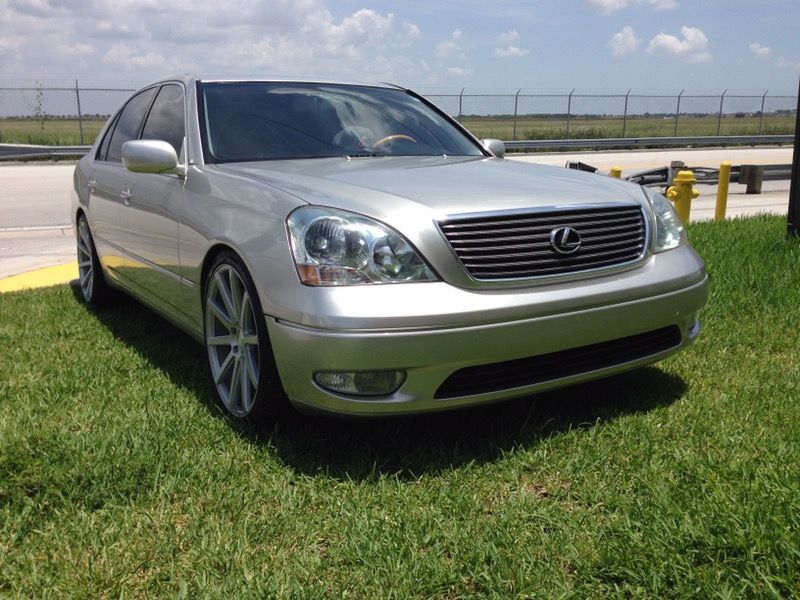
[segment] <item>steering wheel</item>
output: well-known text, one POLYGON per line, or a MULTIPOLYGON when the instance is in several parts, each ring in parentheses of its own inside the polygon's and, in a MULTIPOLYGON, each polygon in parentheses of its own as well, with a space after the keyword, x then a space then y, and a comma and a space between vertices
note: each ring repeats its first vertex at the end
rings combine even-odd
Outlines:
POLYGON ((400 140, 408 141, 413 143, 417 143, 416 139, 408 135, 404 134, 392 134, 384 137, 372 143, 372 147, 375 148, 384 144, 395 141, 400 140))

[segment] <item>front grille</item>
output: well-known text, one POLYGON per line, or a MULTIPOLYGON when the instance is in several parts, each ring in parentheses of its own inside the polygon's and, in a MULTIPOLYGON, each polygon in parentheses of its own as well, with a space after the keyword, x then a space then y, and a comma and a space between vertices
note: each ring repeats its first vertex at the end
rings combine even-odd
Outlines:
POLYGON ((645 218, 639 205, 623 205, 523 213, 447 219, 438 224, 454 251, 469 274, 476 280, 494 280, 559 275, 616 266, 639 259, 644 254, 646 235, 645 218), (561 227, 570 227, 580 233, 581 247, 574 254, 562 255, 554 249, 550 239, 552 231, 561 227))
POLYGON ((438 389, 434 397, 441 399, 488 393, 532 385, 611 367, 642 359, 676 347, 681 343, 681 331, 676 325, 632 336, 552 353, 497 363, 463 368, 451 374, 438 389))

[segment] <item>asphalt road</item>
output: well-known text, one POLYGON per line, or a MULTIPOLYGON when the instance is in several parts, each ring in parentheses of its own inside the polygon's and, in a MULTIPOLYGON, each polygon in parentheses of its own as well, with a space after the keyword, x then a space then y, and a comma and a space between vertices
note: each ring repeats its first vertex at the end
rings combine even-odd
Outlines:
MULTIPOLYGON (((75 260, 75 244, 69 216, 70 192, 74 163, 36 163, 14 165, 0 164, 0 278, 47 266, 62 264, 75 260)), ((792 160, 792 147, 786 148, 688 150, 636 151, 515 155, 512 160, 542 163, 562 167, 569 161, 580 161, 596 167, 606 174, 612 166, 621 166, 624 175, 642 170, 666 166, 673 160, 681 160, 692 166, 718 167, 722 160, 729 160, 734 164, 790 164, 792 160)), ((787 214, 789 185, 787 181, 764 182, 762 195, 745 195, 743 186, 731 183, 728 204, 728 216, 770 212, 787 214)), ((713 218, 716 186, 698 185, 701 196, 692 204, 692 221, 713 218)))
POLYGON ((69 218, 70 192, 74 164, 35 163, 22 165, 0 165, 0 278, 47 266, 61 264, 75 260, 75 243, 69 218))

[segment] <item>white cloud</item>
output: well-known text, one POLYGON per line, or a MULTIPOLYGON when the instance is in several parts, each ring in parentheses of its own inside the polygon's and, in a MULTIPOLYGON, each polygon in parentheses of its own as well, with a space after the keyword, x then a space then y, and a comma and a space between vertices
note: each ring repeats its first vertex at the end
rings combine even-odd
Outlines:
POLYGON ((636 5, 648 6, 657 11, 673 10, 679 7, 677 0, 585 0, 588 5, 602 13, 608 14, 636 5))
POLYGON ((421 35, 420 28, 415 24, 407 21, 403 23, 403 28, 406 35, 409 39, 418 39, 421 35))
POLYGON ((62 44, 58 44, 57 49, 58 53, 65 56, 79 58, 83 58, 91 55, 95 53, 97 49, 91 44, 87 44, 78 42, 70 45, 62 44))
POLYGON ((177 0, 167 3, 157 0, 0 0, 0 72, 5 77, 63 77, 65 60, 80 58, 71 62, 68 77, 118 78, 120 73, 131 72, 141 82, 176 71, 213 70, 218 73, 240 74, 254 71, 280 75, 289 74, 350 79, 410 80, 422 70, 418 59, 411 59, 412 48, 422 36, 419 26, 410 19, 366 8, 335 17, 330 10, 331 0, 177 0), (42 39, 49 40, 43 49, 42 39))
POLYGON ((30 16, 47 18, 52 17, 63 11, 63 7, 56 7, 52 6, 49 0, 9 0, 8 5, 17 13, 30 16))
POLYGON ((454 66, 452 67, 448 67, 447 70, 448 74, 458 77, 464 77, 470 75, 472 71, 470 69, 454 66))
POLYGON ((770 47, 762 46, 760 43, 754 42, 748 45, 748 49, 758 58, 768 58, 772 53, 772 48, 770 47))
POLYGON ((436 46, 435 53, 438 58, 464 58, 464 53, 460 43, 462 35, 461 30, 457 29, 452 32, 450 39, 441 42, 436 46))
POLYGON ((648 5, 654 9, 658 11, 673 10, 677 9, 679 5, 677 0, 644 0, 643 2, 640 0, 640 4, 641 3, 648 5))
POLYGON ((496 39, 502 44, 506 44, 511 45, 519 39, 519 33, 515 30, 509 30, 509 31, 499 34, 496 39))
POLYGON ((618 60, 635 51, 640 47, 642 40, 637 37, 631 26, 625 26, 623 29, 613 35, 607 44, 611 48, 613 57, 618 60))
POLYGON ((625 8, 630 2, 630 0, 586 0, 586 3, 591 7, 605 14, 609 14, 618 10, 625 8))
POLYGON ((14 38, 0 36, 0 58, 7 59, 20 59, 20 54, 19 49, 21 44, 21 40, 14 38))
POLYGON ((687 63, 705 63, 712 62, 713 58, 708 49, 708 38, 699 28, 685 26, 681 28, 682 39, 670 34, 661 33, 652 38, 646 51, 651 54, 658 53, 664 53, 678 58, 687 63))
POLYGON ((784 57, 779 57, 776 62, 776 65, 780 68, 796 71, 800 71, 800 61, 794 61, 787 59, 784 57))
POLYGON ((510 45, 505 48, 495 48, 494 52, 495 56, 502 58, 521 57, 529 54, 531 50, 527 49, 523 49, 513 45, 510 45))
POLYGON ((153 52, 137 54, 136 50, 129 46, 123 43, 113 44, 103 57, 102 62, 113 67, 120 67, 130 71, 153 69, 162 69, 167 66, 167 62, 163 55, 153 52))

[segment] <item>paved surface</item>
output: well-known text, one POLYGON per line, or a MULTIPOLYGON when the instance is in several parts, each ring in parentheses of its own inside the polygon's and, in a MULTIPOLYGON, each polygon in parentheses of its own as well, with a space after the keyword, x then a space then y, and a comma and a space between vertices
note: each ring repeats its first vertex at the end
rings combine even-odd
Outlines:
POLYGON ((62 264, 75 260, 75 243, 69 217, 70 193, 74 164, 39 163, 24 165, 0 165, 0 279, 43 267, 62 264))
MULTIPOLYGON (((624 176, 643 170, 668 166, 671 161, 680 160, 688 165, 718 168, 722 161, 729 160, 733 165, 744 164, 792 164, 793 147, 771 147, 767 148, 674 149, 662 150, 635 150, 575 153, 547 153, 524 155, 518 159, 528 162, 536 162, 563 167, 567 161, 579 161, 596 167, 606 174, 613 165, 622 167, 624 176)), ((508 156, 516 158, 513 154, 508 156)))
MULTIPOLYGON (((75 262, 75 244, 69 216, 70 196, 74 163, 39 163, 35 164, 0 165, 0 279, 41 268, 75 262)), ((718 167, 721 161, 728 160, 733 164, 791 164, 793 149, 784 147, 698 150, 676 149, 653 151, 633 151, 513 155, 511 159, 563 167, 567 161, 580 161, 594 166, 606 174, 612 166, 621 166, 624 175, 647 169, 667 166, 672 160, 681 160, 691 166, 718 167)), ((762 195, 745 195, 743 186, 731 183, 728 202, 728 216, 734 216, 768 212, 787 214, 789 185, 787 181, 764 182, 762 195)), ((701 197, 692 203, 692 220, 713 219, 716 191, 716 186, 698 185, 701 197)))

